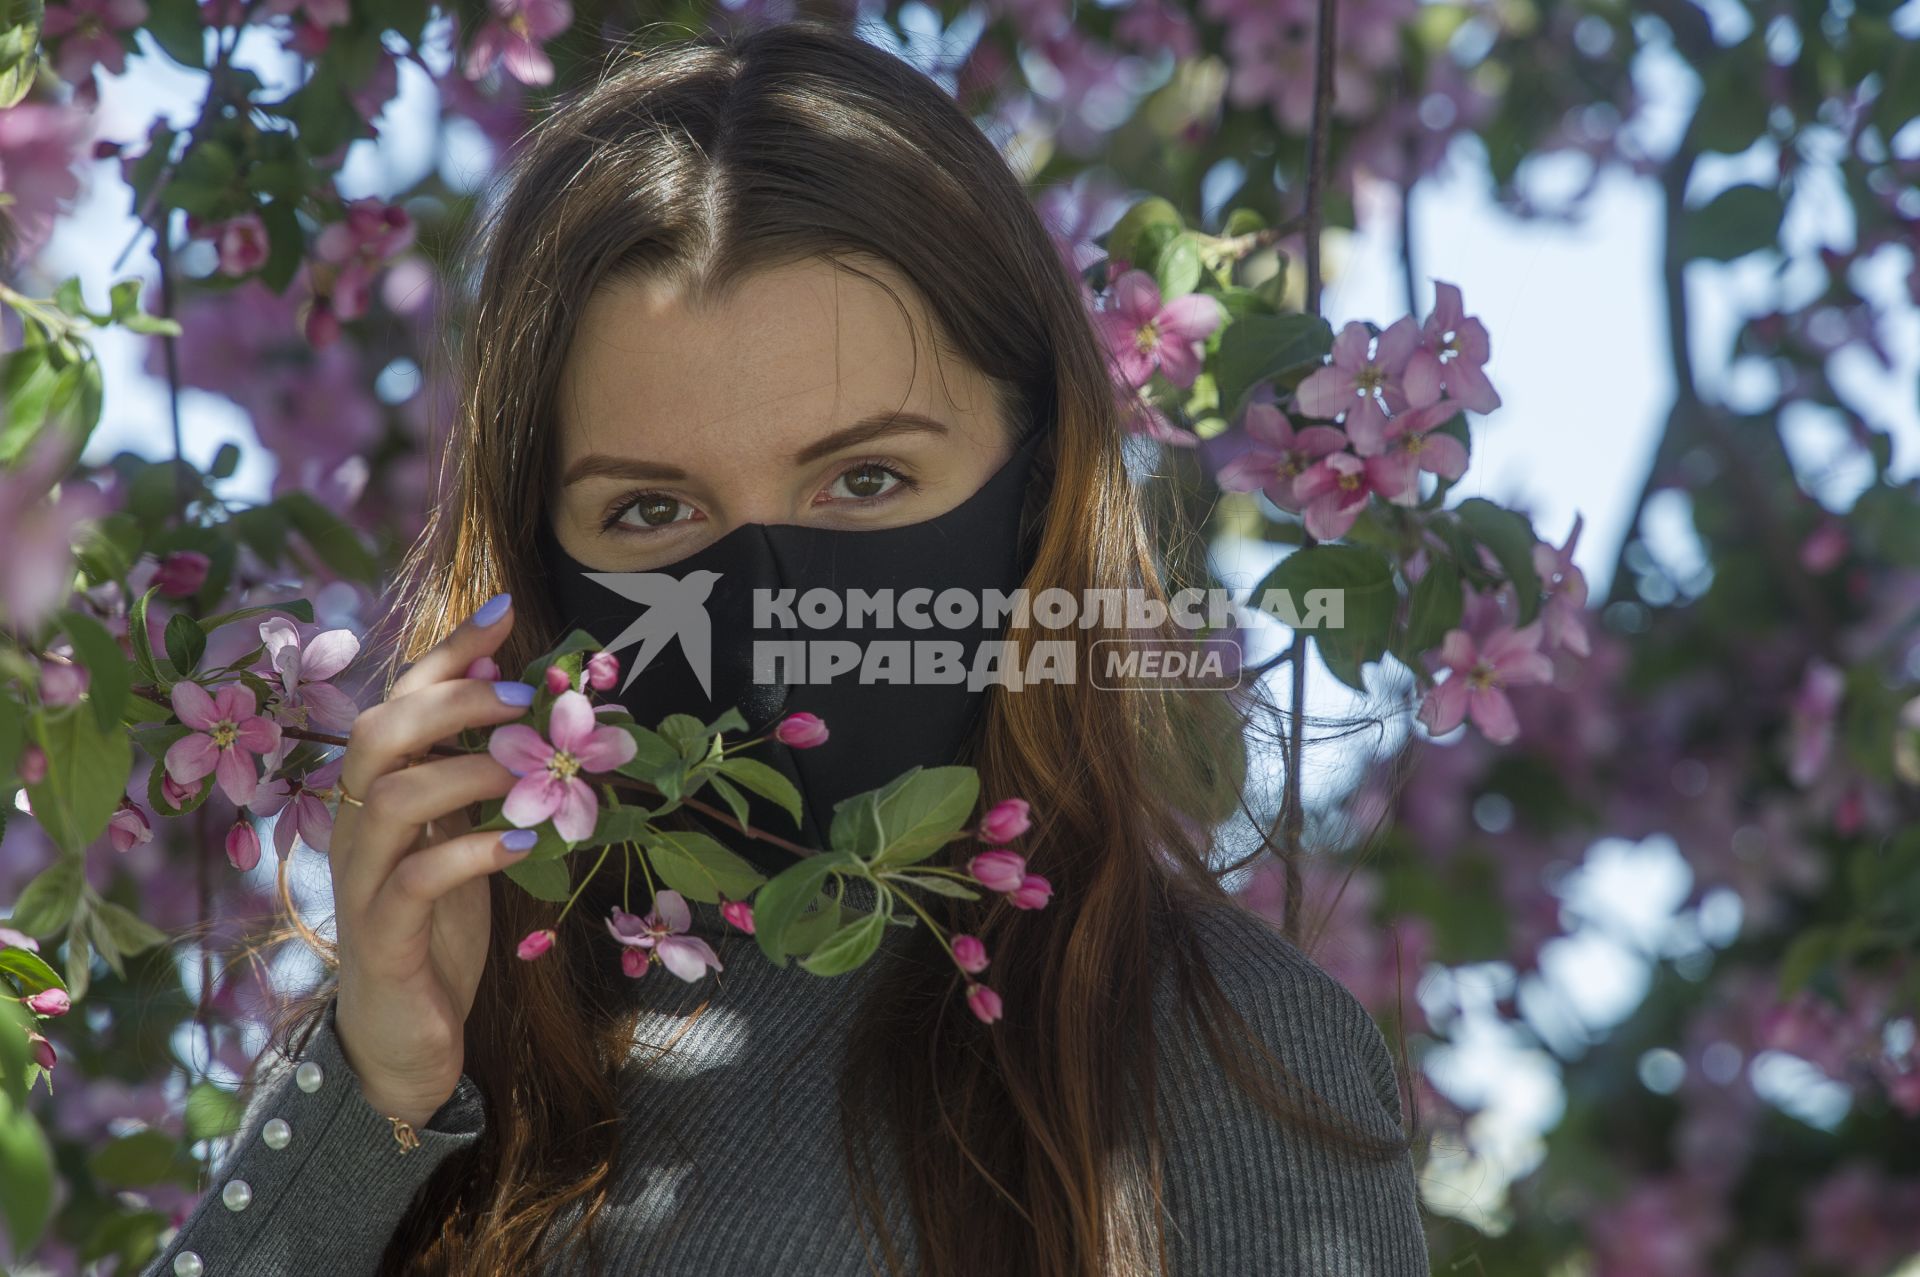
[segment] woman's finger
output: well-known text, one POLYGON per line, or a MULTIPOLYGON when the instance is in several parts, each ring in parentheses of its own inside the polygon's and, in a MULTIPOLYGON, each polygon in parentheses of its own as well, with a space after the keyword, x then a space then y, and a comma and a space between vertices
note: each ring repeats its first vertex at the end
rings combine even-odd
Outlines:
POLYGON ((474 832, 412 852, 400 861, 367 906, 359 943, 364 956, 378 963, 383 949, 408 950, 432 924, 434 903, 458 886, 522 860, 525 853, 512 850, 512 843, 523 842, 530 850, 535 840, 533 830, 489 830, 474 832))
POLYGON ((514 774, 487 753, 476 753, 457 758, 436 759, 379 775, 372 781, 345 837, 336 836, 334 846, 345 853, 334 857, 333 878, 338 908, 353 909, 367 902, 407 853, 429 823, 458 817, 468 805, 504 796, 516 781, 514 774))
POLYGON ((510 594, 501 593, 490 598, 468 618, 402 672, 388 693, 389 701, 437 682, 459 678, 476 658, 493 654, 512 630, 510 594))
POLYGON ((436 743, 472 727, 497 726, 523 716, 534 697, 535 688, 520 682, 458 678, 425 686, 402 697, 391 698, 360 713, 353 722, 340 778, 353 795, 365 802, 378 777, 406 767, 409 759, 429 754, 436 743))

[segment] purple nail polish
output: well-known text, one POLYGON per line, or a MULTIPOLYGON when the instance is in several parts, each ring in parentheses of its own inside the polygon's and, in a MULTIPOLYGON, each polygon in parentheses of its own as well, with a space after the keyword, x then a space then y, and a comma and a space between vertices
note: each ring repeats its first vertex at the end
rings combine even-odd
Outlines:
POLYGON ((491 597, 477 609, 470 619, 472 624, 478 627, 486 627, 498 621, 505 613, 511 602, 510 593, 502 592, 491 597))
POLYGON ((516 854, 521 854, 531 850, 537 844, 538 836, 536 830, 515 828, 502 834, 500 840, 501 845, 507 850, 516 854))

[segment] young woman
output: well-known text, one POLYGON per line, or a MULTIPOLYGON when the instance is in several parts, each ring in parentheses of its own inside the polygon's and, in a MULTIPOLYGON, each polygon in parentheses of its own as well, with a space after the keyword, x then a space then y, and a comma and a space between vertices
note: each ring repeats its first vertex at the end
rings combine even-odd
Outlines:
MULTIPOLYGON (((419 759, 435 744, 521 716, 531 688, 472 675, 479 657, 517 671, 578 622, 606 644, 644 610, 594 574, 648 573, 708 589, 712 566, 756 584, 1143 591, 1167 597, 1124 457, 1120 407, 1079 287, 999 153, 943 90, 914 68, 848 35, 791 24, 628 56, 531 134, 484 229, 483 265, 462 326, 464 411, 446 444, 444 494, 396 592, 398 678, 353 727, 331 853, 338 945, 315 941, 338 976, 296 1003, 267 1053, 221 1179, 150 1272, 184 1274, 936 1274, 946 1277, 1136 1274, 1412 1277, 1428 1269, 1394 1062, 1365 1008, 1300 950, 1219 887, 1208 832, 1231 808, 1239 713, 1219 694, 1103 690, 1084 677, 1022 685, 744 688, 737 632, 714 624, 712 692, 743 691, 755 722, 831 696, 827 745, 780 756, 802 791, 813 846, 835 800, 923 763, 972 764, 988 797, 1030 797, 1035 819, 1019 850, 1053 888, 1044 908, 927 897, 945 927, 983 939, 1003 1015, 989 1024, 958 994, 968 978, 926 925, 893 928, 868 964, 833 979, 770 963, 713 905, 696 904, 689 924, 720 965, 699 980, 624 973, 606 927, 625 875, 603 871, 564 915, 502 878, 512 839, 469 828, 474 804, 506 794, 516 778, 489 754, 419 759), (517 957, 519 938, 551 926, 559 938, 544 958, 517 957)), ((649 696, 691 666, 623 693, 643 723, 665 711, 649 696)), ((1082 660, 1114 629, 1060 630, 1082 660)), ((786 853, 732 841, 773 873, 786 853)))

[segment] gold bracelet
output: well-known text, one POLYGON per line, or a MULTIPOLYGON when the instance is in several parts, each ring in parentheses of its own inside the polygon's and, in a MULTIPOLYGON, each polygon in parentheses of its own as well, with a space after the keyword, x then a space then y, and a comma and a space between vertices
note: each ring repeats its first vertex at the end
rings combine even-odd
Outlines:
POLYGON ((388 1119, 392 1126, 395 1137, 403 1153, 410 1152, 420 1147, 420 1142, 411 1125, 398 1117, 389 1116, 388 1119))

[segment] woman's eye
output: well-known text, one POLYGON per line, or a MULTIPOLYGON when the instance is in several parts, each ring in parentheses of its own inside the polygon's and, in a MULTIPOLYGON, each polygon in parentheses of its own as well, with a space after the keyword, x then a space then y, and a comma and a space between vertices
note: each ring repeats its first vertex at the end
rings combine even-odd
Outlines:
POLYGON ((889 492, 906 480, 899 472, 878 463, 863 463, 843 472, 829 490, 830 495, 855 500, 869 499, 889 492))
POLYGON ((663 494, 639 494, 618 508, 608 521, 607 526, 621 525, 631 527, 659 527, 690 518, 695 512, 692 507, 676 498, 663 494))

